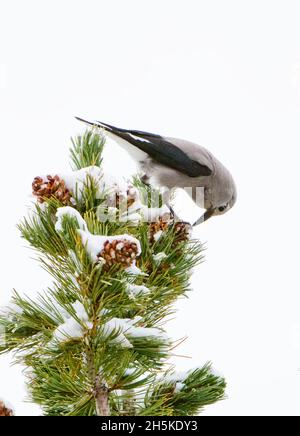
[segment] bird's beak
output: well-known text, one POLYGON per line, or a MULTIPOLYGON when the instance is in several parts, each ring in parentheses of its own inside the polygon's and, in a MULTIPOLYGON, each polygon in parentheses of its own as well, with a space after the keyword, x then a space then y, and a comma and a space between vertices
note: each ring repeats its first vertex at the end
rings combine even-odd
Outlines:
POLYGON ((215 209, 213 208, 209 209, 207 209, 205 213, 192 225, 195 226, 196 226, 207 220, 213 216, 215 209))

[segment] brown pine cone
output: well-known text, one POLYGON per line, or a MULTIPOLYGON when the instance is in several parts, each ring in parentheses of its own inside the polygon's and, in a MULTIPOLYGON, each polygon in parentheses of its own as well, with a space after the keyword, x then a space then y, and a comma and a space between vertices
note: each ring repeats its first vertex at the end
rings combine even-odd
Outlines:
POLYGON ((107 271, 114 265, 119 265, 124 268, 129 267, 132 265, 136 258, 138 253, 138 249, 137 244, 131 241, 125 239, 123 240, 113 240, 111 243, 107 240, 104 244, 103 250, 98 254, 99 261, 101 261, 101 257, 105 261, 103 265, 104 270, 107 271))
POLYGON ((58 200, 65 205, 68 205, 72 202, 70 201, 72 196, 70 192, 67 188, 64 181, 57 175, 53 177, 48 174, 45 181, 42 177, 35 177, 32 184, 33 195, 37 197, 38 202, 42 203, 48 198, 54 197, 58 200))
POLYGON ((175 236, 173 244, 173 246, 177 245, 182 242, 188 241, 190 237, 191 231, 191 225, 187 223, 178 221, 174 225, 174 230, 175 236))
POLYGON ((166 217, 159 217, 156 222, 151 222, 149 226, 149 235, 150 243, 154 243, 156 241, 155 236, 159 231, 165 232, 168 228, 170 224, 170 219, 166 219, 166 217))
POLYGON ((12 416, 14 415, 13 410, 7 407, 6 406, 3 401, 0 400, 0 417, 3 416, 12 416))

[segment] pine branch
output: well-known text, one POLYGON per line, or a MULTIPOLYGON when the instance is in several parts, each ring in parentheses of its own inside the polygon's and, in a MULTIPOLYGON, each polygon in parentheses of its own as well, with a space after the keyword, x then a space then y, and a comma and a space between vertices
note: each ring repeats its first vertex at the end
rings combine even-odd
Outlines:
POLYGON ((0 312, 0 354, 13 350, 18 361, 27 367, 27 383, 32 400, 41 405, 46 415, 76 416, 189 415, 196 413, 206 405, 223 398, 225 386, 224 379, 213 374, 210 365, 188 372, 180 382, 165 371, 165 363, 172 353, 174 345, 165 334, 164 327, 167 318, 174 313, 173 302, 188 295, 191 270, 203 260, 204 246, 190 238, 183 223, 174 223, 170 217, 164 223, 160 212, 163 199, 159 192, 146 185, 137 177, 132 181, 136 191, 129 200, 115 183, 104 188, 101 157, 105 140, 101 131, 92 129, 72 141, 71 157, 74 169, 79 171, 80 179, 77 184, 77 171, 73 175, 73 183, 71 187, 62 179, 50 179, 50 187, 39 177, 34 184, 35 195, 40 203, 35 204, 29 218, 25 218, 19 227, 22 236, 37 253, 37 260, 53 279, 53 284, 33 300, 14 291, 11 305, 0 312), (115 221, 109 219, 111 211, 110 200, 114 193, 118 198, 115 221), (144 210, 156 214, 153 222, 143 222, 142 215, 144 210), (131 206, 133 211, 124 215, 123 205, 131 206), (86 171, 86 167, 92 168, 92 172, 86 171))
POLYGON ((214 374, 209 363, 200 368, 189 371, 185 374, 167 373, 159 380, 150 387, 145 401, 145 408, 141 413, 147 415, 152 410, 156 408, 169 411, 171 415, 186 416, 193 415, 201 410, 205 406, 213 403, 224 398, 224 393, 226 385, 223 377, 214 374))
POLYGON ((73 162, 73 169, 79 169, 94 165, 100 167, 102 162, 102 158, 101 157, 105 142, 105 138, 96 128, 91 130, 87 130, 82 136, 78 135, 75 139, 71 138, 72 143, 73 147, 70 149, 72 164, 73 162))

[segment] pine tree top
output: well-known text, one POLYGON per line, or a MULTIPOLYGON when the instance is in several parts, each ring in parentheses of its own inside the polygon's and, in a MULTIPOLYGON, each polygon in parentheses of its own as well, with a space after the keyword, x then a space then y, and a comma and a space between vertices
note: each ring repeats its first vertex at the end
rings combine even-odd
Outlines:
POLYGON ((53 278, 53 285, 33 300, 14 291, 11 306, 4 309, 0 318, 0 324, 5 331, 0 340, 0 352, 15 351, 16 360, 25 364, 30 399, 42 406, 46 415, 93 415, 97 414, 126 415, 190 415, 196 413, 204 406, 224 397, 225 380, 213 372, 209 364, 179 375, 169 362, 175 346, 165 333, 165 323, 174 310, 173 304, 177 298, 186 296, 190 289, 189 281, 192 269, 202 261, 204 248, 200 242, 191 239, 189 225, 175 221, 168 207, 162 203, 160 193, 143 184, 138 177, 128 182, 104 170, 101 154, 106 140, 100 131, 91 129, 75 139, 71 150, 73 172, 35 177, 32 187, 36 201, 29 216, 19 226, 21 235, 35 251, 42 266, 53 278))

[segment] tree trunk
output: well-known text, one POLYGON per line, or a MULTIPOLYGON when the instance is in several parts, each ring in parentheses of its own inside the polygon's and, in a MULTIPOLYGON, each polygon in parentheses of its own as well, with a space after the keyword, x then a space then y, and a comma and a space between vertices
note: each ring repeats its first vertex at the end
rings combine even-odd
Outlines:
POLYGON ((110 416, 109 398, 109 394, 107 386, 105 380, 101 379, 100 376, 96 376, 95 383, 95 388, 94 393, 96 404, 96 408, 97 416, 110 416))

